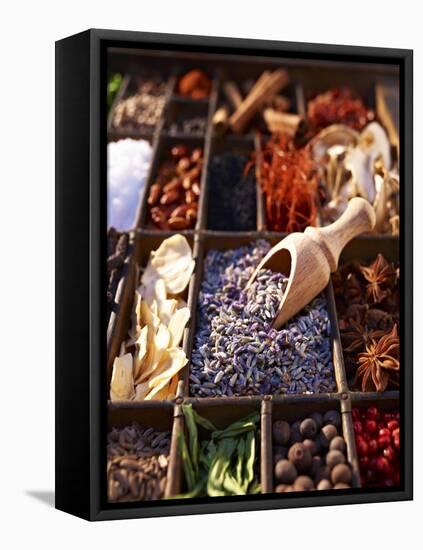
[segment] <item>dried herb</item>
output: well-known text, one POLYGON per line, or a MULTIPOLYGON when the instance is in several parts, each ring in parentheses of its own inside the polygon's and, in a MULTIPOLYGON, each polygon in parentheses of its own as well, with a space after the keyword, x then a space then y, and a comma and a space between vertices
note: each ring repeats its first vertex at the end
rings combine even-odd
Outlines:
POLYGON ((341 123, 357 130, 362 130, 368 122, 372 121, 375 117, 374 112, 366 107, 361 98, 355 97, 351 90, 347 88, 340 89, 334 88, 318 95, 308 102, 307 113, 309 122, 316 132, 332 124, 341 123))
POLYGON ((258 492, 259 486, 255 472, 255 465, 257 457, 257 450, 256 431, 259 418, 259 413, 254 413, 232 424, 223 430, 217 430, 210 421, 202 417, 192 408, 192 404, 182 406, 188 433, 188 446, 181 431, 179 443, 188 493, 178 495, 178 498, 192 498, 198 496, 224 496, 253 493, 258 492), (210 432, 210 437, 199 444, 197 425, 210 432))
MULTIPOLYGON (((399 377, 397 370, 393 367, 388 374, 378 372, 384 367, 376 368, 379 363, 379 354, 384 351, 387 336, 391 334, 394 327, 398 328, 399 322, 399 269, 379 254, 373 262, 367 265, 356 261, 343 265, 333 277, 333 281, 346 369, 352 386, 357 389, 361 388, 365 391, 377 390, 382 391, 388 387, 394 387, 398 385, 399 377)), ((398 357, 394 355, 394 359, 398 361, 398 357)))
POLYGON ((389 334, 386 334, 377 340, 372 340, 366 347, 366 352, 358 354, 358 362, 357 377, 361 379, 361 383, 362 391, 384 391, 390 383, 397 386, 399 385, 399 371, 400 367, 399 358, 399 339, 396 325, 395 324, 389 334))
POLYGON ((308 225, 316 226, 318 199, 318 179, 315 165, 308 150, 304 148, 297 149, 293 141, 285 135, 276 135, 269 140, 260 153, 259 157, 260 173, 260 183, 264 197, 267 221, 267 228, 276 231, 287 232, 303 231, 308 225))

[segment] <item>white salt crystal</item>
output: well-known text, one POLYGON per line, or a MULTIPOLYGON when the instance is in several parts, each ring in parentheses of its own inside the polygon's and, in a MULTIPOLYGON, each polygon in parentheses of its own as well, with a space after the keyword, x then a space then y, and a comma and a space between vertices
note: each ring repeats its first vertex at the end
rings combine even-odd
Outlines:
POLYGON ((130 230, 134 225, 137 208, 144 192, 147 174, 151 162, 152 150, 150 143, 145 140, 136 140, 127 138, 114 142, 109 142, 108 147, 108 173, 107 177, 108 193, 108 226, 113 226, 120 231, 130 230))

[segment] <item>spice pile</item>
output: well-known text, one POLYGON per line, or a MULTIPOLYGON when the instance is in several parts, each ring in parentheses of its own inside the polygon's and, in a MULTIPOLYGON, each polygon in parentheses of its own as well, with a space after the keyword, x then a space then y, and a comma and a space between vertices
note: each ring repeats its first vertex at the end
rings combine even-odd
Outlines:
POLYGON ((314 490, 346 489, 351 487, 352 475, 351 468, 347 462, 345 441, 341 435, 341 416, 336 410, 329 410, 323 416, 319 413, 314 413, 307 418, 296 421, 291 424, 283 420, 278 420, 274 422, 272 430, 273 436, 273 455, 275 492, 279 493, 314 490))
POLYGON ((287 232, 303 231, 306 227, 316 225, 318 200, 318 181, 316 167, 310 155, 309 150, 305 148, 297 149, 292 140, 285 135, 276 135, 269 140, 260 153, 259 158, 261 187, 264 196, 267 224, 267 228, 274 231, 287 232))
POLYGON ((119 281, 121 277, 123 265, 127 254, 128 248, 129 237, 127 233, 119 233, 114 227, 109 227, 107 234, 108 243, 107 272, 108 283, 107 290, 107 317, 108 319, 113 309, 113 305, 119 281))
POLYGON ((255 268, 271 246, 265 241, 257 241, 248 246, 226 251, 210 250, 205 258, 203 279, 198 304, 197 329, 195 336, 191 362, 190 389, 191 395, 203 397, 296 393, 330 392, 336 388, 335 384, 330 341, 330 324, 325 298, 318 296, 280 331, 274 330, 271 326, 288 280, 281 274, 263 270, 249 290, 244 290, 255 268))
POLYGON ((313 159, 319 167, 320 177, 324 185, 324 198, 321 210, 322 219, 325 224, 335 221, 345 210, 350 199, 356 196, 360 196, 367 199, 374 207, 376 216, 375 231, 379 233, 390 233, 397 235, 399 231, 399 175, 391 157, 391 148, 388 136, 383 127, 378 122, 371 122, 360 133, 344 125, 337 124, 327 127, 316 135, 307 146, 311 153, 313 159))
POLYGON ((257 196, 255 175, 253 171, 245 172, 248 161, 246 156, 229 153, 224 153, 214 157, 210 163, 209 172, 208 228, 215 230, 247 231, 256 229, 256 200, 257 196))
POLYGON ((346 369, 353 388, 365 391, 381 391, 398 387, 400 378, 399 345, 398 327, 399 321, 399 268, 379 254, 369 266, 357 262, 345 263, 333 276, 333 281, 346 369))
POLYGON ((127 231, 134 226, 137 208, 143 194, 148 171, 152 157, 152 149, 150 143, 144 140, 134 140, 128 138, 108 143, 107 150, 107 161, 108 165, 107 180, 108 195, 107 199, 108 215, 108 226, 112 226, 121 231, 127 231))
POLYGON ((207 117, 198 116, 188 118, 178 121, 172 122, 169 126, 169 132, 171 135, 175 135, 179 133, 183 133, 193 135, 204 135, 206 130, 207 121, 207 117))
POLYGON ((183 230, 193 228, 197 219, 201 177, 203 162, 203 151, 200 147, 190 151, 186 145, 178 145, 171 148, 170 153, 170 158, 161 165, 154 183, 151 187, 147 201, 150 211, 151 218, 155 226, 162 230, 183 230))
POLYGON ((149 262, 141 277, 141 284, 135 294, 130 330, 126 341, 122 345, 119 356, 114 359, 111 382, 110 395, 111 401, 134 400, 161 400, 174 398, 178 381, 178 373, 189 361, 180 346, 185 327, 190 317, 190 312, 181 296, 188 284, 195 265, 189 245, 185 238, 179 234, 164 240, 156 251, 151 253, 149 262))
POLYGON ((166 83, 155 79, 142 81, 138 87, 136 93, 119 101, 114 110, 112 122, 112 127, 116 129, 131 131, 148 131, 154 128, 159 121, 165 104, 166 83))
POLYGON ((165 489, 170 447, 170 432, 156 432, 151 427, 146 429, 135 424, 121 429, 114 428, 109 432, 107 449, 108 459, 107 465, 108 487, 108 502, 123 502, 143 500, 157 500, 163 498, 165 489))
POLYGON ((361 483, 363 487, 374 486, 391 486, 400 484, 400 415, 399 411, 387 412, 381 412, 375 405, 361 411, 355 407, 352 411, 357 451, 359 458, 361 477, 361 483))
POLYGON ((211 89, 211 80, 203 71, 197 70, 191 70, 181 77, 178 83, 177 88, 178 93, 183 96, 189 97, 193 99, 205 99, 210 95, 211 89))
POLYGON ((257 474, 258 466, 258 454, 259 442, 257 434, 257 426, 260 417, 259 413, 254 413, 241 420, 235 422, 223 430, 219 430, 207 419, 201 416, 189 405, 182 405, 188 436, 188 446, 181 431, 179 441, 179 447, 181 454, 187 492, 177 498, 191 498, 203 496, 227 496, 260 493, 260 487, 257 474), (210 433, 209 438, 199 442, 198 433, 198 427, 210 433))
POLYGON ((339 123, 344 124, 359 131, 363 129, 366 124, 375 119, 375 114, 371 109, 367 108, 361 98, 355 97, 351 90, 347 88, 340 89, 334 88, 318 95, 307 103, 307 111, 308 121, 316 132, 323 128, 332 124, 339 123))

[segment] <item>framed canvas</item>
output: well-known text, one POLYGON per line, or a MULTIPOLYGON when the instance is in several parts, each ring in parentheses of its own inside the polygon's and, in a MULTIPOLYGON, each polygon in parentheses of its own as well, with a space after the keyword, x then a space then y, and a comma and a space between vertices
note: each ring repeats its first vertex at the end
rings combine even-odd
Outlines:
POLYGON ((97 30, 90 30, 56 42, 56 508, 87 519, 97 520, 405 500, 412 499, 412 53, 407 50, 97 30))

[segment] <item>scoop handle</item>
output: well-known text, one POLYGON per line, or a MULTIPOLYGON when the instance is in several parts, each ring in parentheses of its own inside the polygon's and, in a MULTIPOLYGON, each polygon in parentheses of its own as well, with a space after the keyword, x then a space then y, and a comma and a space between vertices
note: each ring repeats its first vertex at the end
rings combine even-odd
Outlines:
POLYGON ((359 235, 370 231, 374 228, 376 220, 374 209, 366 199, 358 197, 354 197, 349 202, 347 208, 338 220, 326 227, 322 228, 314 228, 310 227, 305 230, 305 234, 311 237, 318 242, 329 263, 331 273, 336 271, 340 254, 348 242, 359 235))

